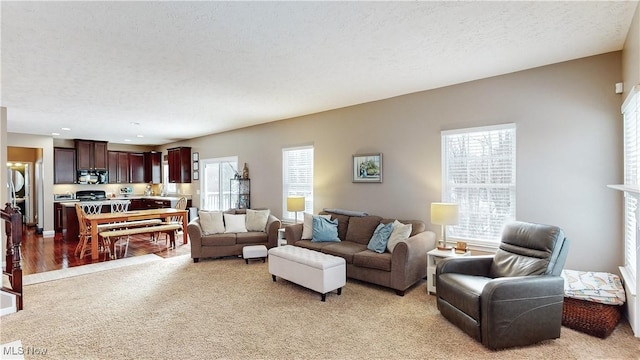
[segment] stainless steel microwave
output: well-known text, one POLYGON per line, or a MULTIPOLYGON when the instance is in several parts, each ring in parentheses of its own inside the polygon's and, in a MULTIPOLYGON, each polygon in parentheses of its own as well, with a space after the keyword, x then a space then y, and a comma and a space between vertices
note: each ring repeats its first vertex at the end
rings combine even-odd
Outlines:
POLYGON ((108 171, 104 170, 88 171, 90 170, 77 170, 77 184, 108 184, 108 171))

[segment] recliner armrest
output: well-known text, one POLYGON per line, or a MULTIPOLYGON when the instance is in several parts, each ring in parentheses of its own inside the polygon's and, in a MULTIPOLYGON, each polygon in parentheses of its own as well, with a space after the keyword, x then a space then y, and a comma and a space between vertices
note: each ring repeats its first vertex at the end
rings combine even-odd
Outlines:
POLYGON ((443 273, 455 273, 469 275, 489 277, 488 276, 491 264, 493 261, 493 255, 485 255, 481 256, 459 257, 445 258, 436 265, 436 275, 443 273))
POLYGON ((503 277, 490 280, 484 288, 481 296, 484 301, 492 301, 511 300, 527 298, 538 298, 548 296, 564 295, 564 280, 561 276, 542 275, 538 276, 503 277))
POLYGON ((546 339, 559 337, 562 319, 562 311, 564 296, 564 279, 560 276, 546 276, 503 277, 490 280, 485 286, 480 297, 482 342, 487 348, 494 349, 524 345, 546 339))

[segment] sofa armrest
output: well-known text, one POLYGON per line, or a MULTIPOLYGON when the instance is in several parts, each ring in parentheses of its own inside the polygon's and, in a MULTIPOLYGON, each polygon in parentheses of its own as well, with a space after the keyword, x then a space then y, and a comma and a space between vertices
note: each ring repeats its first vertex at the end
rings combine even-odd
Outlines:
POLYGON ((391 273, 391 287, 399 291, 403 291, 420 279, 426 277, 427 259, 427 252, 435 247, 435 233, 431 231, 424 231, 413 236, 404 241, 398 243, 395 247, 392 254, 391 273))
POLYGON ((271 248, 277 246, 278 230, 281 226, 281 222, 278 218, 271 214, 270 214, 267 222, 265 230, 267 234, 268 240, 267 248, 271 248))
POLYGON ((490 268, 493 261, 493 255, 479 255, 481 256, 459 257, 452 257, 444 259, 437 264, 436 269, 436 275, 447 273, 454 273, 468 275, 489 277, 490 268))
POLYGON ((285 238, 287 242, 288 245, 294 245, 295 243, 296 242, 301 240, 303 229, 303 224, 292 224, 294 225, 289 225, 285 227, 285 238))
POLYGON ((189 222, 187 226, 187 230, 189 238, 191 245, 191 257, 195 259, 201 257, 201 248, 202 244, 201 240, 203 232, 198 217, 189 222))

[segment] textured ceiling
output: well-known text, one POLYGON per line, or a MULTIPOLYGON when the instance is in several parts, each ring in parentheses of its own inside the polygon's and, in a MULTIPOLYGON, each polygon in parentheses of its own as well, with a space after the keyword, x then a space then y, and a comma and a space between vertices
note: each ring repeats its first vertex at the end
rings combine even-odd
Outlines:
POLYGON ((617 50, 621 50, 638 2, 214 2, 1 2, 1 105, 8 108, 8 132, 47 135, 57 131, 59 138, 87 138, 122 143, 155 145, 391 97, 617 50))

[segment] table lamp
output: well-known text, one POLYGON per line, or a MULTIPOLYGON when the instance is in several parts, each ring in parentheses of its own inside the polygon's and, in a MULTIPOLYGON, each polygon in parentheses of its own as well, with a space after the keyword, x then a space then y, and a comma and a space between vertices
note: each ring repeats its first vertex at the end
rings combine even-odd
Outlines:
POLYGON ((305 197, 303 196, 289 196, 287 199, 287 211, 296 213, 295 214, 295 222, 297 225, 297 212, 306 210, 305 209, 305 197))
POLYGON ((458 224, 458 205, 453 203, 431 203, 431 223, 441 225, 441 236, 440 243, 437 248, 441 250, 450 250, 453 248, 447 245, 446 232, 446 225, 454 225, 458 224))

